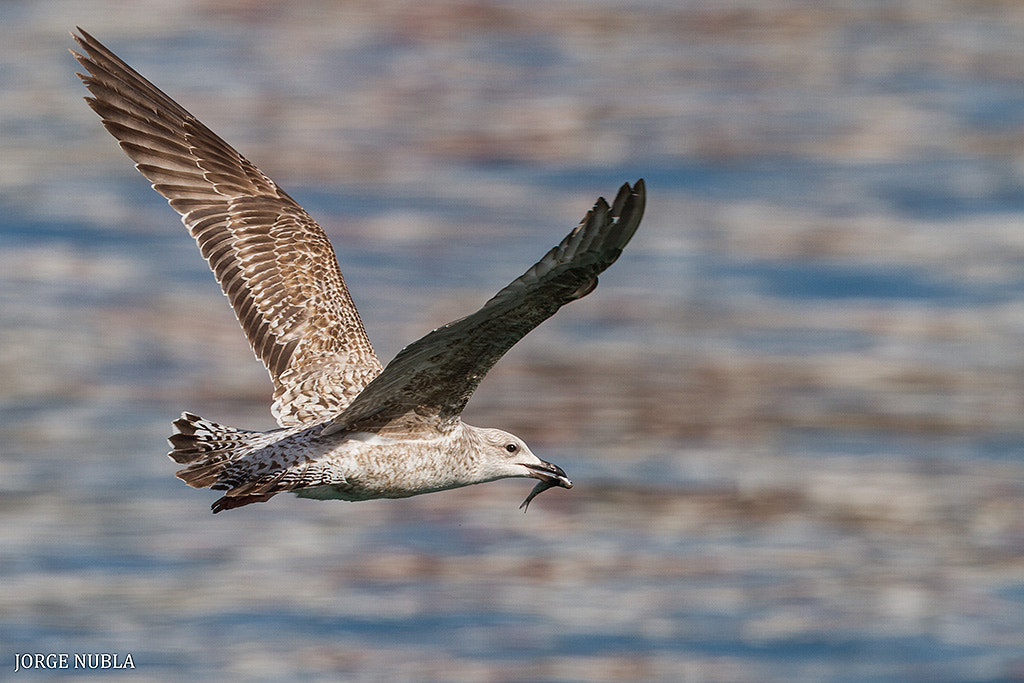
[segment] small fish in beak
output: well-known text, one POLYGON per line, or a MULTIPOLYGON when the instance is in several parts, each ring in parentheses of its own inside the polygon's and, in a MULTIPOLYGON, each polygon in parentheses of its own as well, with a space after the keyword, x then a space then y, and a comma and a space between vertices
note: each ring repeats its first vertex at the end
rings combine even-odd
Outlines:
POLYGON ((540 480, 520 506, 525 514, 531 501, 537 496, 550 488, 559 487, 571 489, 573 484, 564 471, 558 466, 542 461, 541 465, 524 465, 531 470, 529 475, 540 480))

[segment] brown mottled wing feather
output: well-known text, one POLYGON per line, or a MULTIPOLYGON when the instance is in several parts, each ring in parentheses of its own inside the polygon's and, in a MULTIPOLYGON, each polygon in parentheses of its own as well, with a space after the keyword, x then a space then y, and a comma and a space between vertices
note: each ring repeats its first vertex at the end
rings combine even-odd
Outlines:
POLYGON ((639 225, 645 206, 645 184, 641 179, 632 187, 624 183, 610 208, 602 197, 576 228, 523 275, 501 290, 477 312, 435 330, 402 350, 364 390, 343 413, 325 427, 325 434, 352 428, 361 423, 392 420, 414 412, 417 419, 434 420, 443 423, 458 416, 486 373, 521 338, 567 303, 586 295, 597 286, 597 276, 614 262, 639 225))
POLYGON ((315 422, 337 415, 382 369, 343 280, 332 246, 322 228, 273 181, 168 96, 164 94, 81 28, 75 38, 86 54, 71 52, 90 74, 79 75, 93 96, 87 100, 139 170, 180 214, 230 302, 257 357, 265 364, 275 385, 273 413, 282 426, 315 422))

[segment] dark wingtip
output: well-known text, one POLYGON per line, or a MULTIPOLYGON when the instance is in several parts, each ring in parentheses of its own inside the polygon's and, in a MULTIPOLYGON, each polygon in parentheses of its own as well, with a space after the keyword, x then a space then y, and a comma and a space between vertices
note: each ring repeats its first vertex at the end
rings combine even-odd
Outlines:
POLYGON ((87 43, 93 43, 97 42, 91 35, 79 26, 76 26, 74 31, 69 32, 71 36, 79 46, 87 50, 88 48, 87 43))

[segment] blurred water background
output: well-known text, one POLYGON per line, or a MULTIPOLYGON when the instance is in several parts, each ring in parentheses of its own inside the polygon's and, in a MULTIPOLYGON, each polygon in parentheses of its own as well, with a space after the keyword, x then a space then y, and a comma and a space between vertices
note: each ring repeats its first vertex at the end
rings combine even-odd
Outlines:
POLYGON ((210 678, 381 681, 1022 681, 1024 670, 1024 4, 998 1, 766 0, 385 0, 341 2, 13 0, 0 4, 0 677, 56 675, 13 673, 15 652, 131 653, 134 681, 210 678), (516 508, 531 485, 509 481, 407 500, 352 504, 287 498, 212 517, 213 493, 187 489, 164 454, 171 420, 184 409, 240 427, 270 428, 268 381, 189 236, 84 105, 67 32, 77 23, 93 33, 287 188, 325 226, 382 360, 433 327, 470 312, 558 241, 598 196, 643 176, 650 192, 645 223, 593 296, 568 307, 525 339, 491 373, 466 411, 467 422, 511 429, 574 477, 576 489, 546 492, 524 516, 516 508))

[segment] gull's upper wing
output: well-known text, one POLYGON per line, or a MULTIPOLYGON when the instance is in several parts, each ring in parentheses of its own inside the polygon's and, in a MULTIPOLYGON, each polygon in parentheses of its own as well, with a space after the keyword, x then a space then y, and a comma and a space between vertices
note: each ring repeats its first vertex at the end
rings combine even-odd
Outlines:
POLYGON ((486 373, 521 338, 567 303, 591 292, 597 284, 597 276, 614 262, 639 225, 645 206, 645 185, 641 178, 633 187, 623 184, 611 206, 601 197, 578 226, 528 271, 499 292, 475 313, 437 329, 403 349, 339 416, 324 428, 325 435, 353 427, 362 422, 386 421, 414 413, 416 418, 444 422, 458 416, 486 373))
POLYGON ((72 53, 89 73, 79 75, 93 96, 86 100, 142 174, 179 214, 198 244, 232 306, 253 349, 268 370, 275 385, 273 413, 282 426, 320 421, 336 415, 382 370, 346 286, 331 245, 324 231, 292 198, 239 153, 81 28, 75 38, 85 54, 72 53))

